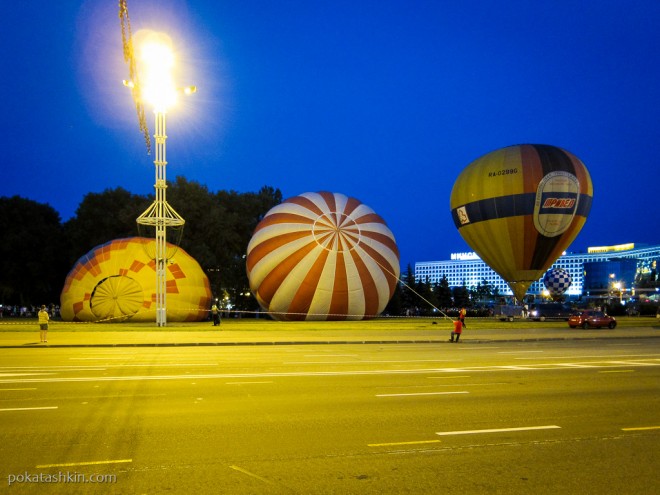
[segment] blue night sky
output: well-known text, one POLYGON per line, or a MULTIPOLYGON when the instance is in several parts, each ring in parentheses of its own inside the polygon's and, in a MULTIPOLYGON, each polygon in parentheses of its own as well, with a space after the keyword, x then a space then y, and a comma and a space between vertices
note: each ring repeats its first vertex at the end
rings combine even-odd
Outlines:
MULTIPOLYGON (((181 175, 216 190, 256 191, 264 185, 280 188, 285 198, 320 189, 358 197, 386 220, 399 244, 402 264, 450 258, 449 253, 470 250, 456 230, 450 216, 449 197, 455 179, 470 162, 493 149, 520 143, 553 144, 576 154, 590 170, 595 189, 591 216, 570 250, 579 252, 589 246, 634 242, 658 244, 660 64, 660 3, 656 0, 476 0, 472 1, 366 0, 127 0, 134 34, 143 27, 170 33, 176 50, 180 85, 197 84, 198 92, 168 113, 168 179, 181 175)), ((1 173, 0 196, 17 195, 52 205, 65 221, 71 217, 85 194, 121 186, 137 194, 153 193, 154 169, 139 130, 129 90, 121 84, 129 75, 122 56, 117 0, 17 1, 4 8, 0 47, 2 110, 0 114, 1 173)), ((153 117, 149 111, 147 119, 153 134, 153 117)))

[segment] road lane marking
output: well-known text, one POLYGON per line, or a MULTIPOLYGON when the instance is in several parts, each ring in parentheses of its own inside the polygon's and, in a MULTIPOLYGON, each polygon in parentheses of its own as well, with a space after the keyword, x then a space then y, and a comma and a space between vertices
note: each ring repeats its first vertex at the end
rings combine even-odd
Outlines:
POLYGON ((10 367, 0 368, 0 376, 4 375, 5 371, 22 372, 49 372, 51 375, 53 372, 68 371, 105 371, 108 365, 101 366, 41 366, 19 367, 10 367))
POLYGON ((598 373, 632 373, 636 371, 634 370, 607 370, 603 371, 598 371, 598 373))
POLYGON ((73 360, 122 360, 126 359, 125 357, 105 356, 101 356, 97 357, 71 357, 68 359, 73 360))
MULTIPOLYGON (((282 364, 291 365, 309 365, 328 364, 333 365, 340 364, 344 365, 365 364, 396 364, 415 363, 456 362, 462 360, 452 359, 434 359, 430 360, 364 360, 342 361, 309 361, 285 362, 282 364)), ((323 356, 326 357, 336 357, 334 356, 323 356)))
POLYGON ((654 366, 654 364, 649 363, 645 363, 637 361, 633 361, 627 360, 629 361, 610 361, 608 362, 617 365, 625 364, 633 366, 654 366))
POLYGON ((510 385, 510 382, 499 382, 477 383, 468 383, 460 382, 462 383, 450 384, 437 384, 437 386, 450 387, 459 387, 476 386, 480 387, 485 386, 491 386, 510 385))
POLYGON ((100 465, 114 464, 125 463, 132 463, 132 459, 120 459, 116 460, 89 461, 63 463, 47 464, 34 466, 38 469, 44 468, 61 467, 83 466, 100 465))
POLYGON ((269 480, 264 478, 244 469, 234 465, 229 466, 229 469, 230 468, 254 478, 264 482, 268 484, 272 484, 273 483, 269 480))
POLYGON ((660 426, 649 426, 645 427, 637 427, 621 428, 622 431, 642 431, 655 430, 660 429, 660 426))
POLYGON ((387 363, 396 363, 400 364, 405 363, 418 363, 431 362, 429 363, 438 362, 452 362, 463 361, 454 358, 450 359, 440 359, 418 360, 369 360, 357 361, 364 364, 387 363))
POLYGON ((56 373, 8 373, 0 372, 0 377, 6 377, 27 376, 35 376, 52 375, 56 373))
POLYGON ((556 366, 564 367, 569 368, 590 368, 599 367, 595 364, 588 364, 568 363, 557 363, 556 366))
POLYGON ((224 384, 229 385, 235 385, 254 384, 271 384, 275 382, 271 381, 242 381, 240 382, 227 382, 224 384))
POLYGON ((465 394, 469 394, 469 391, 448 391, 444 392, 431 392, 409 393, 383 394, 377 394, 376 397, 392 397, 413 396, 419 396, 438 395, 442 395, 465 394))
POLYGON ((412 441, 402 442, 380 443, 372 444, 368 444, 369 447, 396 446, 406 445, 427 444, 436 443, 440 443, 442 440, 434 440, 412 441))
POLYGON ((436 435, 443 436, 459 435, 474 434, 493 433, 510 432, 525 431, 538 430, 555 429, 559 429, 562 427, 555 425, 549 425, 547 426, 521 427, 509 428, 493 429, 471 430, 458 431, 436 432, 436 435))
MULTIPOLYGON (((639 357, 643 357, 648 358, 658 356, 658 353, 645 353, 643 354, 624 354, 616 356, 608 355, 588 355, 566 356, 567 355, 559 356, 542 356, 541 359, 581 359, 610 358, 615 357, 622 358, 639 357)), ((540 358, 534 357, 519 357, 514 359, 525 360, 534 360, 540 358)))
POLYGON ((306 357, 321 357, 325 358, 332 357, 358 357, 358 355, 356 354, 336 354, 328 353, 326 354, 308 354, 303 356, 306 357))
POLYGON ((498 354, 519 354, 538 353, 543 353, 546 351, 538 350, 531 350, 527 351, 499 351, 498 354))
POLYGON ((0 412, 11 411, 21 411, 42 410, 49 410, 58 409, 58 406, 46 406, 42 407, 36 407, 14 408, 6 408, 0 409, 0 412))
POLYGON ((470 378, 470 375, 454 375, 452 376, 447 376, 440 377, 430 376, 425 378, 430 379, 445 379, 449 380, 450 379, 452 380, 460 378, 470 378))
POLYGON ((32 387, 28 388, 14 388, 0 389, 0 391, 22 391, 37 390, 37 388, 35 387, 32 387))

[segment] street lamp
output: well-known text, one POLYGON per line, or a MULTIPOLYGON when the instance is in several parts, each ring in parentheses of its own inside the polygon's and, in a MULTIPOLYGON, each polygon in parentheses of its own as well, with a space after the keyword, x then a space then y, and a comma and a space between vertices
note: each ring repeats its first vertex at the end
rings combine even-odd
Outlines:
POLYGON ((618 292, 620 304, 623 304, 623 294, 626 290, 624 284, 621 282, 614 282, 612 285, 613 289, 614 289, 618 292))
MULTIPOLYGON (((180 90, 175 86, 172 74, 174 63, 174 56, 167 36, 159 33, 151 33, 141 45, 138 70, 140 78, 140 83, 137 89, 140 101, 152 106, 155 114, 155 155, 154 159, 155 171, 155 200, 137 219, 138 225, 153 227, 155 231, 155 251, 154 256, 156 275, 156 323, 158 327, 165 327, 167 322, 166 307, 166 294, 167 290, 166 277, 168 259, 166 229, 170 227, 182 229, 185 221, 166 201, 166 138, 166 113, 175 103, 180 92, 190 94, 196 91, 195 86, 180 90)), ((133 88, 133 82, 124 83, 133 88)))

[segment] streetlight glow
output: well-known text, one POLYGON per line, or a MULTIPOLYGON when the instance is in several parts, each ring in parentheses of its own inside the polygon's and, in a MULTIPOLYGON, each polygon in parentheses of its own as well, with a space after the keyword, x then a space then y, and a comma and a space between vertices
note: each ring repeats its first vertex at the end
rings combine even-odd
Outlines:
POLYGON ((141 90, 141 98, 158 112, 164 112, 177 102, 177 90, 173 79, 172 72, 174 65, 174 55, 165 35, 153 35, 141 45, 141 72, 140 76, 141 90))

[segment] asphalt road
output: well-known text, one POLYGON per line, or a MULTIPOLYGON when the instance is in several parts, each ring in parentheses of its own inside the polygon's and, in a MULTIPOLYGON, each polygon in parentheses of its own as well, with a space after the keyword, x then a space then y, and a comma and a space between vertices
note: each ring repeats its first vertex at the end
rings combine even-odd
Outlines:
POLYGON ((0 349, 0 493, 232 494, 431 494, 660 494, 660 339, 454 344, 299 345, 211 347, 0 349))

